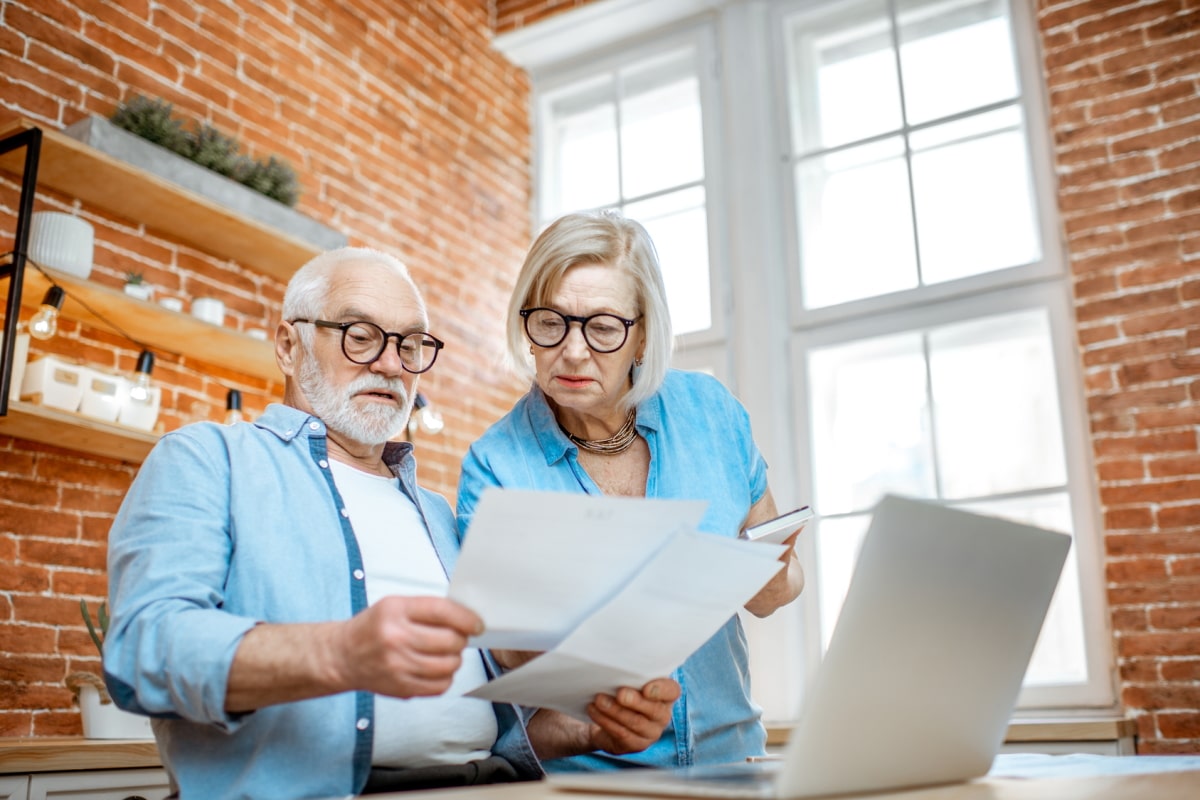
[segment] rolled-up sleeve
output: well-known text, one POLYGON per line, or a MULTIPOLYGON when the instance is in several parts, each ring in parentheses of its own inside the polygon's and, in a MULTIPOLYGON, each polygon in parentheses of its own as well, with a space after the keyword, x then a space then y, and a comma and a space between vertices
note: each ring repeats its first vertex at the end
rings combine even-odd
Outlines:
POLYGON ((145 460, 110 531, 108 561, 111 622, 104 646, 105 681, 116 703, 122 708, 151 716, 187 719, 233 730, 246 715, 229 715, 223 710, 230 666, 242 636, 260 620, 226 612, 224 593, 229 576, 233 543, 230 526, 230 459, 222 438, 201 429, 186 429, 163 437, 145 460))

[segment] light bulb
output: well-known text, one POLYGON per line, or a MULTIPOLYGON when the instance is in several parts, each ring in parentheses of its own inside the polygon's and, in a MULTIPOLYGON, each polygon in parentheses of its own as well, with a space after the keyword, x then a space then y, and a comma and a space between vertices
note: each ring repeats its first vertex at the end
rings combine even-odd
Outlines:
POLYGON ((59 312, 65 297, 64 291, 59 286, 51 286, 47 291, 43 299, 41 307, 32 317, 29 322, 29 333, 34 339, 45 340, 54 336, 57 330, 57 324, 59 312))
POLYGON ((428 400, 422 393, 418 393, 414 401, 413 418, 417 426, 427 434, 436 435, 444 429, 444 421, 441 415, 430 405, 428 400))
POLYGON ((242 408, 242 401, 240 391, 235 389, 231 389, 227 391, 225 424, 236 424, 244 419, 242 408))
POLYGON ((150 392, 150 374, 154 365, 154 353, 144 349, 139 355, 133 379, 133 385, 130 390, 130 399, 140 402, 145 402, 149 400, 150 392))

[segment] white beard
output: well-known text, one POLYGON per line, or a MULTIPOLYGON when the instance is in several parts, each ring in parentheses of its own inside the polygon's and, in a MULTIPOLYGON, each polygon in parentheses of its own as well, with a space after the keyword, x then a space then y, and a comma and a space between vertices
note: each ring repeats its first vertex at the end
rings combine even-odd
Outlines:
POLYGON ((329 430, 352 441, 367 445, 383 444, 401 432, 406 424, 410 414, 412 401, 401 379, 388 379, 371 373, 358 379, 340 391, 334 388, 323 374, 315 358, 306 352, 302 357, 297 376, 299 385, 316 415, 324 422, 329 430), (356 408, 353 398, 358 392, 383 389, 394 393, 401 399, 397 407, 372 402, 361 408, 356 408))

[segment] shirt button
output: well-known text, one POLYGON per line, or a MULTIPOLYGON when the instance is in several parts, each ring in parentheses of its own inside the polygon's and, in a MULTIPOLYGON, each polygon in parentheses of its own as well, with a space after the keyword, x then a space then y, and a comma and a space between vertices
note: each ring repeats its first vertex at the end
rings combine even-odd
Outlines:
POLYGON ((353 572, 353 577, 358 580, 363 580, 365 572, 361 569, 355 569, 353 572))
POLYGON ((363 731, 367 729, 370 724, 370 720, 366 718, 362 718, 357 721, 356 726, 357 730, 363 731))
POLYGON ((318 462, 320 467, 323 468, 327 468, 328 466, 328 461, 323 459, 318 462))
POLYGON ((341 510, 340 508, 340 513, 344 518, 348 518, 349 514, 347 509, 346 508, 342 508, 341 510))
POLYGON ((320 425, 317 421, 313 421, 308 424, 310 429, 315 431, 320 429, 320 425))

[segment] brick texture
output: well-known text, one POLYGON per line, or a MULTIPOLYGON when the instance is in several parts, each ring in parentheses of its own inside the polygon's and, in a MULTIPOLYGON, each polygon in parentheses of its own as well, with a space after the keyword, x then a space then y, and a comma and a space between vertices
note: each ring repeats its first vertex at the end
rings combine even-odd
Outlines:
MULTIPOLYGON (((439 437, 416 434, 423 483, 453 498, 460 459, 469 444, 519 396, 522 388, 499 367, 507 295, 529 242, 530 141, 527 76, 491 48, 490 12, 485 0, 393 4, 354 0, 336 4, 307 2, 223 3, 177 0, 161 3, 0 0, 0 125, 22 116, 50 128, 62 128, 91 113, 106 116, 134 92, 164 98, 187 118, 204 120, 239 138, 251 156, 280 155, 296 168, 303 190, 297 210, 347 234, 351 243, 388 250, 406 261, 426 295, 433 331, 449 343, 434 370, 421 378, 421 389, 445 416, 446 429, 439 437)), ((72 453, 67 433, 60 448, 0 436, 0 736, 80 734, 77 706, 62 680, 70 671, 101 669, 78 612, 80 598, 96 604, 106 595, 104 566, 107 531, 137 465, 72 453)), ((93 280, 116 287, 129 269, 139 269, 164 295, 221 297, 227 307, 227 326, 275 329, 284 286, 245 267, 145 231, 135 220, 118 219, 69 197, 42 191, 37 209, 77 210, 97 231, 93 280)), ((282 395, 282 384, 230 372, 188 357, 160 354, 153 378, 164 390, 161 420, 166 431, 192 421, 222 418, 226 388, 239 388, 251 418, 282 395)), ((62 320, 57 337, 32 347, 32 355, 55 354, 111 369, 132 370, 138 349, 103 327, 62 320)), ((12 250, 19 177, 0 172, 0 253, 12 250)))
POLYGON ((1194 3, 1148 0, 1123 4, 1040 0, 1037 5, 1059 185, 1059 205, 1074 282, 1078 335, 1106 540, 1106 574, 1116 673, 1122 705, 1138 721, 1139 753, 1200 753, 1200 577, 1195 569, 1200 545, 1200 335, 1200 263, 1197 259, 1200 140, 1200 9, 1194 3))
MULTIPOLYGON (((1105 568, 1115 661, 1112 668, 1122 706, 1138 721, 1139 753, 1199 753, 1200 745, 1200 463, 1200 165, 1200 8, 1194 0, 1034 0, 1049 105, 1060 213, 1073 282, 1080 361, 1083 373, 1107 557, 1105 568)), ((585 3, 578 0, 494 0, 493 15, 498 32, 508 32, 585 3)))

